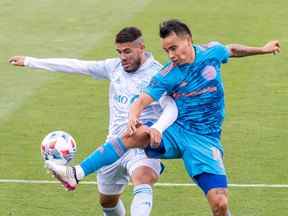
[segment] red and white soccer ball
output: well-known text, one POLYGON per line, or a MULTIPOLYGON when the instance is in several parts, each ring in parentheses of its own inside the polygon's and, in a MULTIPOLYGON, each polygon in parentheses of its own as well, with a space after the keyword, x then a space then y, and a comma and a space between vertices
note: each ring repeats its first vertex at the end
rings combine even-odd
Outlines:
POLYGON ((76 152, 76 143, 74 139, 69 133, 62 131, 53 131, 46 135, 42 141, 41 146, 41 153, 43 160, 52 160, 58 164, 65 165, 69 163, 74 157, 76 152))

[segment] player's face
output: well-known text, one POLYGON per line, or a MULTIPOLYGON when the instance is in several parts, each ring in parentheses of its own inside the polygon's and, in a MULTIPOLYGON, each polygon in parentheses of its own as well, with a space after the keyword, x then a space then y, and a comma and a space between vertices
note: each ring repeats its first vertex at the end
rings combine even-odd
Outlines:
POLYGON ((129 73, 130 72, 135 72, 141 65, 143 61, 144 53, 144 46, 142 43, 132 42, 129 42, 125 43, 117 43, 116 46, 116 50, 118 53, 120 60, 121 58, 121 63, 125 71, 129 73))
POLYGON ((191 37, 187 36, 178 36, 173 32, 165 38, 162 39, 162 46, 164 50, 167 54, 170 59, 174 64, 179 65, 187 63, 192 63, 194 59, 194 52, 192 46, 192 42, 191 37))

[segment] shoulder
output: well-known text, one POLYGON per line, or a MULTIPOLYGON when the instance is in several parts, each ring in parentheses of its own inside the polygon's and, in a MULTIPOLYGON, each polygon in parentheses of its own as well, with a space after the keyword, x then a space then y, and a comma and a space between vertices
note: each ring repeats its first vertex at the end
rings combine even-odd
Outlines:
POLYGON ((170 62, 166 64, 165 64, 160 70, 158 74, 159 76, 164 77, 168 76, 168 74, 174 73, 178 71, 179 71, 179 69, 174 63, 170 62))
POLYGON ((144 54, 148 57, 146 61, 142 67, 143 68, 148 72, 154 74, 155 74, 163 67, 162 64, 161 64, 156 60, 154 58, 153 54, 149 52, 147 52, 144 54))
POLYGON ((200 49, 205 50, 206 50, 220 46, 224 46, 221 42, 215 41, 211 41, 206 44, 203 44, 197 45, 200 49))
POLYGON ((182 72, 181 71, 178 66, 174 65, 172 62, 168 62, 170 63, 164 65, 158 73, 153 77, 152 82, 153 83, 161 83, 161 85, 170 86, 172 87, 176 85, 183 80, 184 77, 182 72))
POLYGON ((200 51, 203 55, 204 59, 209 58, 217 59, 218 60, 222 63, 226 63, 227 62, 229 57, 230 57, 230 51, 228 47, 221 43, 217 41, 212 41, 207 44, 197 46, 200 51))
POLYGON ((155 60, 153 60, 151 64, 151 68, 152 68, 158 72, 159 71, 160 71, 163 66, 162 64, 155 60))
POLYGON ((113 76, 113 74, 114 74, 122 70, 123 70, 122 63, 121 65, 121 60, 118 58, 108 58, 103 61, 104 65, 104 66, 109 73, 113 76))
POLYGON ((160 70, 163 66, 160 62, 156 60, 152 54, 153 53, 151 53, 149 58, 151 67, 158 67, 159 69, 160 70))
POLYGON ((222 51, 227 52, 228 50, 228 49, 223 43, 216 41, 212 41, 206 44, 204 44, 198 45, 199 49, 205 52, 205 51, 208 52, 220 52, 222 51))
POLYGON ((148 68, 147 66, 145 70, 147 75, 148 74, 150 75, 148 76, 153 76, 157 74, 160 71, 163 66, 163 65, 158 62, 159 61, 154 60, 150 62, 148 68))
POLYGON ((104 62, 106 66, 113 68, 121 66, 121 60, 118 58, 107 58, 109 59, 105 59, 104 62))

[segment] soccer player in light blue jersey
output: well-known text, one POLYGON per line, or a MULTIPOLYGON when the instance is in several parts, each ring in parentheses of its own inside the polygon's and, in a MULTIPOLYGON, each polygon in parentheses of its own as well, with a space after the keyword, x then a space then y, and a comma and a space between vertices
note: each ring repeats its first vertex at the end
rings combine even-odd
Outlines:
POLYGON ((251 47, 235 44, 225 46, 217 42, 212 42, 204 46, 197 46, 192 43, 192 35, 187 25, 177 20, 170 20, 160 24, 160 35, 164 49, 171 61, 162 68, 154 77, 139 99, 135 101, 130 110, 128 126, 128 133, 121 137, 110 140, 104 144, 83 161, 79 166, 73 167, 59 166, 47 160, 47 167, 65 184, 74 184, 89 174, 88 170, 98 170, 101 166, 111 163, 125 153, 128 149, 137 147, 144 148, 148 157, 169 159, 182 158, 187 172, 191 178, 195 181, 205 194, 214 216, 224 216, 231 215, 228 206, 228 194, 226 173, 223 161, 223 147, 221 143, 221 133, 224 116, 224 90, 221 75, 221 64, 228 62, 230 57, 241 57, 260 54, 276 53, 280 51, 279 41, 270 41, 262 47, 251 47), (179 113, 176 122, 161 134, 154 128, 139 124, 139 117, 146 106, 159 99, 164 93, 173 97, 176 102, 179 113))
POLYGON ((212 42, 205 46, 192 45, 192 34, 186 24, 176 20, 170 20, 163 23, 160 27, 160 34, 163 48, 168 55, 171 61, 154 77, 139 100, 135 102, 131 110, 129 124, 133 134, 138 118, 144 107, 153 101, 157 101, 162 94, 166 93, 173 96, 179 111, 178 118, 174 124, 163 133, 162 141, 158 148, 146 147, 146 154, 151 157, 166 158, 182 158, 184 162, 186 170, 189 175, 198 185, 206 195, 214 216, 225 216, 230 215, 228 207, 228 201, 227 178, 223 160, 223 147, 221 143, 221 137, 222 125, 224 117, 224 93, 223 82, 221 76, 221 65, 228 62, 230 57, 239 57, 258 54, 273 53, 278 53, 280 49, 278 41, 273 41, 267 44, 262 48, 247 47, 235 44, 233 45, 225 46, 217 42, 212 42))

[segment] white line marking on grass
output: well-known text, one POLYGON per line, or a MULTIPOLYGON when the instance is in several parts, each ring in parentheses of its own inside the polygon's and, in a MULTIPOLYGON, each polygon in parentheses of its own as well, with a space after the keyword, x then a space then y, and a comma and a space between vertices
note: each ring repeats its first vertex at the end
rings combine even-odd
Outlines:
MULTIPOLYGON (((56 184, 60 183, 58 181, 44 180, 34 180, 16 179, 0 179, 0 183, 13 184, 56 184)), ((288 188, 288 184, 229 184, 229 187, 257 188, 288 188)), ((156 185, 154 186, 161 187, 195 187, 196 185, 197 184, 183 183, 166 183, 162 182, 160 183, 156 183, 156 185)), ((82 181, 81 184, 90 185, 95 185, 98 183, 94 181, 82 181)))

